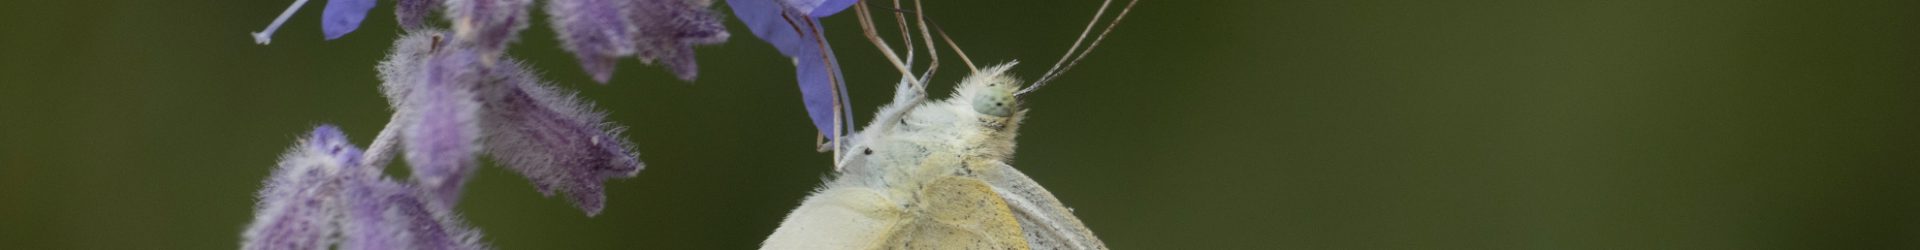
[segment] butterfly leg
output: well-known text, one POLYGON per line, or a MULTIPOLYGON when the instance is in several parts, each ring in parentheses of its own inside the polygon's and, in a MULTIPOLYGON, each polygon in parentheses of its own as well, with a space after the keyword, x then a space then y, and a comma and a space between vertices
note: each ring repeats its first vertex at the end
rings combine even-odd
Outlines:
POLYGON ((918 87, 924 89, 924 82, 913 77, 913 72, 906 63, 902 59, 888 44, 884 39, 879 36, 874 24, 871 12, 865 1, 861 2, 853 6, 857 9, 856 13, 864 34, 869 40, 873 44, 880 50, 883 55, 901 74, 905 75, 909 83, 918 87))

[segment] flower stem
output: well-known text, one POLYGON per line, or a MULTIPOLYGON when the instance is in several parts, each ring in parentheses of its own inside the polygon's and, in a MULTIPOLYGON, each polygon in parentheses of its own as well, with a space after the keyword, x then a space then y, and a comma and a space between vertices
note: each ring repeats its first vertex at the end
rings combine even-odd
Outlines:
POLYGON ((363 168, 371 171, 384 171, 385 167, 394 157, 396 147, 398 143, 401 128, 405 113, 397 110, 386 126, 378 133, 373 141, 363 155, 361 163, 367 167, 363 168))

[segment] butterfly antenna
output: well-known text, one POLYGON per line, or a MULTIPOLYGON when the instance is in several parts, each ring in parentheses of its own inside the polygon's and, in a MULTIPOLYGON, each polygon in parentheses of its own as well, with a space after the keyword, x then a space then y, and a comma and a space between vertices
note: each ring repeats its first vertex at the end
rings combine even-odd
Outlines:
MULTIPOLYGON (((940 36, 954 51, 960 58, 963 63, 967 66, 971 73, 978 73, 978 68, 963 51, 943 29, 939 29, 937 24, 933 27, 939 32, 940 36)), ((929 16, 925 19, 931 19, 929 16)))
POLYGON ((1106 0, 1096 12, 1096 14, 1073 44, 1056 64, 1030 86, 1017 92, 1016 95, 1025 95, 1052 81, 1075 65, 1093 51, 1123 19, 1139 0, 1130 0, 1127 4, 1089 45, 1085 50, 1076 55, 1075 53, 1090 32, 1099 22, 1113 0, 1106 0))

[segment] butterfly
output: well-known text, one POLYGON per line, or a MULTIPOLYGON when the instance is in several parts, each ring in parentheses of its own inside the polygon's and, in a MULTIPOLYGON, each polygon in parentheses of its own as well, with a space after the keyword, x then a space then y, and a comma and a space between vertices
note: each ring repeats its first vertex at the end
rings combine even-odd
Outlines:
POLYGON ((1020 99, 1072 67, 1094 49, 1138 1, 1129 1, 1084 51, 1076 52, 1113 2, 1106 0, 1066 54, 1045 75, 1026 87, 1008 72, 1017 61, 978 69, 943 31, 941 36, 973 73, 960 81, 952 97, 928 101, 925 82, 939 66, 926 16, 917 0, 912 11, 900 9, 896 0, 893 9, 907 47, 904 60, 876 33, 870 8, 864 1, 855 5, 865 35, 903 75, 891 102, 883 106, 868 125, 833 141, 836 175, 800 203, 761 246, 765 249, 1106 249, 1105 245, 1058 198, 1010 164, 1018 128, 1026 114, 1020 99), (911 72, 913 43, 903 13, 916 13, 919 31, 932 59, 926 72, 917 76, 911 72))

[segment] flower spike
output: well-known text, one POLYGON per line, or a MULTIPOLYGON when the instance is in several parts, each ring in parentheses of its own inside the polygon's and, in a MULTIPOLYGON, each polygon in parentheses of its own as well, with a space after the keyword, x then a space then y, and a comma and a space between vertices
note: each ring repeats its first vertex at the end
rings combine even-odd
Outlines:
POLYGON ((350 145, 342 132, 332 125, 321 125, 281 156, 279 164, 272 172, 258 196, 259 200, 255 207, 255 218, 243 234, 242 249, 322 249, 335 243, 341 202, 338 198, 339 176, 358 163, 360 149, 350 145))

